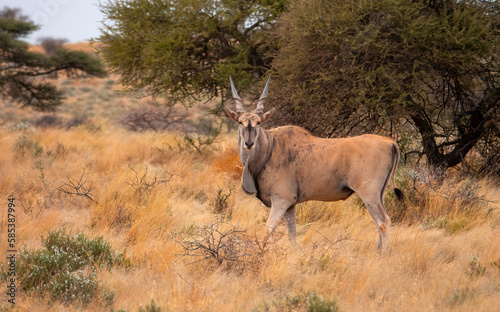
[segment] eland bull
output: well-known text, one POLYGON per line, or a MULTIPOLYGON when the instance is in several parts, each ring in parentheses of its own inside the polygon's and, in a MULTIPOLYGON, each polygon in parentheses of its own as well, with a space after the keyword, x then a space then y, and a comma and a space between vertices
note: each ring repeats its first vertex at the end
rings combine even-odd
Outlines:
POLYGON ((296 236, 296 224, 295 205, 309 200, 328 201, 346 200, 352 193, 357 193, 364 203, 378 226, 379 234, 378 249, 388 250, 391 221, 383 207, 383 197, 384 191, 391 177, 396 195, 400 200, 404 194, 395 186, 395 172, 399 162, 399 147, 393 139, 377 135, 368 134, 350 138, 326 139, 315 137, 303 128, 295 126, 285 126, 265 131, 260 125, 272 117, 274 108, 264 113, 264 101, 267 96, 269 79, 253 113, 247 112, 230 76, 232 92, 236 105, 236 112, 226 107, 225 111, 230 118, 239 123, 239 131, 238 144, 240 159, 244 167, 242 179, 243 190, 249 194, 253 194, 271 209, 266 228, 270 238, 282 218, 286 221, 289 239, 294 241, 296 236))

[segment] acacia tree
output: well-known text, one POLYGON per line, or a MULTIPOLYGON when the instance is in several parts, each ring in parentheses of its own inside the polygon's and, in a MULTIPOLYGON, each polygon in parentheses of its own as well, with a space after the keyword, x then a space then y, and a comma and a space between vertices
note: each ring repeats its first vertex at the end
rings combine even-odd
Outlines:
POLYGON ((5 7, 0 13, 0 96, 20 103, 24 106, 30 107, 40 110, 53 110, 62 103, 63 95, 52 83, 46 81, 57 76, 57 73, 64 73, 71 76, 89 75, 94 76, 104 76, 106 73, 103 66, 96 57, 81 51, 72 51, 62 48, 56 49, 50 56, 28 50, 30 45, 20 39, 39 28, 25 16, 21 15, 19 9, 12 9, 5 7))
POLYGON ((294 123, 304 126, 314 133, 325 137, 340 136, 370 132, 412 135, 418 133, 421 149, 409 152, 425 155, 430 165, 443 168, 459 165, 474 146, 485 157, 483 163, 498 168, 500 85, 499 64, 500 49, 499 5, 497 1, 421 0, 367 0, 353 1, 331 0, 292 1, 289 12, 281 16, 276 35, 280 43, 280 51, 273 64, 276 77, 271 95, 278 106, 277 123, 294 123))
POLYGON ((94 39, 102 44, 100 51, 112 72, 120 75, 120 81, 129 91, 141 94, 165 97, 173 103, 180 101, 186 103, 203 98, 213 99, 226 90, 229 74, 236 78, 240 86, 245 87, 250 85, 269 69, 273 47, 269 41, 265 31, 272 25, 284 8, 285 0, 187 0, 173 1, 151 0, 112 0, 100 4, 100 9, 106 16, 100 36, 94 39))

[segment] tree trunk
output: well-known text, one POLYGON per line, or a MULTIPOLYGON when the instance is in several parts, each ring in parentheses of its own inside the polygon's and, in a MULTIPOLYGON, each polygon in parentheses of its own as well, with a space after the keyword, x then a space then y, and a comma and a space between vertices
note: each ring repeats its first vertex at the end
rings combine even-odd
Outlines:
POLYGON ((460 130, 456 139, 438 145, 435 138, 438 136, 432 124, 430 119, 424 110, 414 103, 412 99, 409 99, 410 105, 414 107, 414 111, 411 115, 411 119, 417 128, 422 138, 423 152, 426 156, 430 166, 444 170, 447 168, 455 166, 461 163, 469 152, 476 144, 487 129, 486 124, 492 118, 488 113, 498 108, 500 101, 500 89, 497 88, 484 97, 475 107, 464 114, 468 121, 467 124, 461 124, 461 118, 456 119, 456 126, 460 130), (444 146, 454 146, 453 150, 446 154, 441 153, 444 146))

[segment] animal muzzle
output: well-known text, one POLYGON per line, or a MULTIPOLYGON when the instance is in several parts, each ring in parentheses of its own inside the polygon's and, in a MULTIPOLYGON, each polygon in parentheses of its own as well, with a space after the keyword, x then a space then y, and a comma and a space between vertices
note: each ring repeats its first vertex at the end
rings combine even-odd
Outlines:
POLYGON ((250 150, 253 148, 254 144, 254 142, 250 142, 246 141, 244 144, 245 149, 250 150))

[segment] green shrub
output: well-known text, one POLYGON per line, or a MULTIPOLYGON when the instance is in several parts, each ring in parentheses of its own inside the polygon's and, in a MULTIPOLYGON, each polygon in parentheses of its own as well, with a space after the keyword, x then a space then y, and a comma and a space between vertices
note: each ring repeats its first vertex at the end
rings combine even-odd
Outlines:
POLYGON ((20 157, 24 157, 24 155, 29 154, 30 154, 34 157, 38 157, 42 155, 43 151, 43 149, 37 142, 30 139, 25 135, 24 135, 20 137, 19 137, 14 146, 15 150, 20 157))
POLYGON ((326 312, 330 311, 333 312, 338 311, 338 308, 336 302, 325 299, 317 294, 317 293, 313 291, 306 296, 307 310, 309 312, 326 312))
POLYGON ((99 289, 99 285, 97 281, 95 272, 91 272, 89 275, 82 271, 78 271, 76 272, 64 272, 56 274, 53 278, 45 287, 50 294, 52 299, 58 299, 65 303, 72 303, 77 302, 83 305, 91 303, 99 289))
POLYGON ((475 255, 469 263, 468 267, 465 271, 465 274, 471 278, 480 276, 484 275, 486 271, 486 267, 481 263, 479 257, 475 255))
POLYGON ((121 266, 127 267, 131 264, 124 252, 117 253, 113 251, 110 244, 104 241, 103 237, 91 238, 81 233, 74 235, 67 234, 63 231, 56 230, 50 233, 46 239, 42 238, 43 248, 36 250, 23 250, 19 256, 18 271, 21 288, 28 293, 36 292, 42 295, 47 295, 53 300, 59 300, 67 304, 76 303, 84 305, 89 304, 101 292, 105 294, 106 304, 111 304, 114 294, 101 288, 97 279, 98 268, 121 266))
POLYGON ((140 307, 139 312, 160 312, 162 311, 160 307, 155 304, 154 300, 151 300, 151 304, 150 302, 145 308, 141 308, 140 307))

